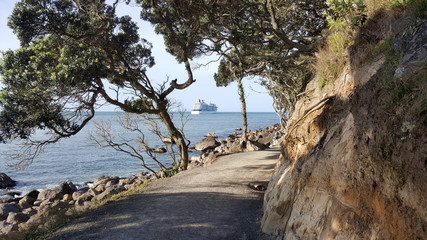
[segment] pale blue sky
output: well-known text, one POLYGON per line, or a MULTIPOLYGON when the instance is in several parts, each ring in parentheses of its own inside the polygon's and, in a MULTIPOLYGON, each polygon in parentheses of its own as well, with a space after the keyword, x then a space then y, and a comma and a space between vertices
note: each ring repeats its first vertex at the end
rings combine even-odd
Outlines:
MULTIPOLYGON (((240 111, 240 102, 238 97, 236 84, 234 83, 227 87, 216 87, 214 82, 213 75, 216 70, 217 64, 213 63, 206 67, 202 67, 194 71, 194 75, 197 81, 187 89, 183 90, 177 90, 172 93, 171 97, 182 104, 187 110, 191 110, 192 104, 200 99, 210 102, 216 103, 218 107, 218 111, 225 112, 236 112, 240 111)), ((146 39, 153 44, 153 55, 155 58, 156 65, 152 68, 148 70, 148 74, 152 80, 159 83, 163 81, 168 77, 172 79, 178 78, 178 82, 182 82, 186 80, 186 73, 184 67, 176 62, 173 56, 165 51, 162 36, 155 34, 150 24, 139 20, 139 8, 134 6, 128 6, 122 3, 118 10, 118 15, 130 15, 134 21, 138 22, 140 36, 146 39)), ((247 112, 273 112, 272 101, 271 97, 267 94, 265 89, 252 80, 246 80, 244 84, 246 90, 247 100, 247 112)), ((7 27, 7 18, 11 13, 16 0, 0 0, 0 51, 4 51, 10 49, 15 49, 19 47, 19 43, 11 29, 7 27)), ((193 69, 199 64, 207 63, 209 59, 195 59, 192 63, 193 69)), ((115 110, 112 106, 102 108, 102 110, 115 110)))

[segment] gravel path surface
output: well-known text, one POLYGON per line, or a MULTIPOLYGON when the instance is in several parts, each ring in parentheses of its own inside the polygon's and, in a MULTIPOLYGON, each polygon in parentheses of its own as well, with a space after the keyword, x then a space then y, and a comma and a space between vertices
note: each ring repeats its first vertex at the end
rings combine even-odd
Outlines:
POLYGON ((88 239, 105 240, 112 239, 116 240, 147 239, 186 239, 240 239, 244 240, 253 239, 269 239, 261 233, 259 221, 262 215, 262 202, 263 192, 252 189, 251 185, 261 183, 267 185, 279 154, 278 147, 263 151, 233 154, 222 157, 212 165, 183 172, 171 178, 158 180, 146 188, 142 192, 99 208, 75 220, 60 230, 50 239, 83 240, 88 239))

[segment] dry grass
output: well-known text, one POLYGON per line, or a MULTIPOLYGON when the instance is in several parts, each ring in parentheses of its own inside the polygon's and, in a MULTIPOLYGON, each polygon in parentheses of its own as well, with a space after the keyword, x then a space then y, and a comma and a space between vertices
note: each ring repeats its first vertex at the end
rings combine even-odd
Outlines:
MULTIPOLYGON (((350 59, 353 67, 359 65, 365 64, 372 61, 378 56, 388 51, 391 44, 389 40, 393 23, 396 18, 400 17, 405 10, 417 9, 418 14, 424 14, 427 9, 427 0, 364 0, 366 6, 364 14, 367 14, 367 22, 361 26, 356 26, 348 19, 344 19, 329 18, 329 30, 326 34, 326 44, 316 54, 317 61, 314 67, 316 70, 319 81, 319 88, 323 88, 327 84, 333 83, 334 79, 339 76, 343 69, 350 59)), ((351 12, 346 14, 357 16, 361 12, 351 12)), ((355 4, 357 0, 353 0, 355 4)))

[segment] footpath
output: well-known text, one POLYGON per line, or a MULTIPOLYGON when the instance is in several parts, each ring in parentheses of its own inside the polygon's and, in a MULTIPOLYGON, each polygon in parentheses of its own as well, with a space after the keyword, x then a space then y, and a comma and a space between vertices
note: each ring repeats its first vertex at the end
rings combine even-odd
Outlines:
POLYGON ((142 239, 146 240, 157 239, 165 239, 184 240, 195 239, 199 240, 208 239, 234 239, 238 240, 261 239, 269 239, 260 231, 260 220, 262 213, 263 192, 255 189, 258 185, 267 185, 279 155, 278 147, 266 150, 254 152, 240 153, 223 156, 211 165, 185 171, 171 178, 157 180, 137 194, 131 195, 122 200, 108 204, 88 213, 72 222, 58 231, 49 239, 54 240, 66 239, 71 240, 95 240, 142 239))

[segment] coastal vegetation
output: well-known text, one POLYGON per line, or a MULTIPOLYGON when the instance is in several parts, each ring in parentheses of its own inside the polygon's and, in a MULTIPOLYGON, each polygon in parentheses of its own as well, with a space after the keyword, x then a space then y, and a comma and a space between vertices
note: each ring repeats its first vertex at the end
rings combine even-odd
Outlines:
MULTIPOLYGON (((185 170, 188 164, 188 144, 182 132, 175 126, 169 113, 170 103, 168 97, 173 91, 185 89, 195 81, 190 65, 190 56, 182 55, 179 61, 183 62, 188 78, 182 84, 176 79, 171 81, 167 79, 157 86, 147 75, 147 70, 154 65, 154 59, 151 53, 151 44, 138 35, 138 26, 127 16, 116 16, 116 7, 122 1, 116 1, 111 5, 101 1, 90 1, 46 0, 40 1, 24 0, 17 3, 9 21, 9 25, 17 35, 21 43, 21 48, 14 51, 10 50, 3 54, 0 70, 3 85, 0 98, 3 109, 0 115, 0 141, 4 142, 15 139, 25 139, 27 144, 21 156, 21 164, 29 164, 45 146, 76 134, 93 118, 99 105, 106 102, 115 106, 128 113, 157 115, 166 127, 177 145, 180 156, 176 167, 185 170), (48 139, 33 139, 36 130, 43 130, 49 133, 48 139)), ((189 44, 186 34, 182 34, 176 47, 187 53, 189 44)))
POLYGON ((246 1, 151 1, 140 0, 142 11, 142 18, 154 24, 156 32, 163 35, 169 52, 181 60, 183 52, 178 47, 180 33, 191 33, 191 47, 188 54, 194 57, 210 55, 218 56, 219 66, 214 78, 218 86, 226 86, 231 82, 238 82, 238 92, 242 107, 243 129, 242 146, 246 141, 247 124, 245 94, 242 82, 245 78, 256 77, 260 79, 261 84, 267 88, 274 100, 276 111, 282 113, 281 118, 285 119, 292 111, 298 95, 308 82, 311 72, 309 68, 311 56, 321 40, 321 32, 326 25, 325 12, 327 7, 324 1, 275 1, 271 0, 261 1, 254 0, 246 1))
POLYGON ((168 52, 174 55, 179 63, 183 63, 188 78, 182 83, 168 79, 157 85, 146 73, 154 64, 150 43, 138 35, 138 27, 129 16, 116 16, 116 7, 124 1, 112 1, 111 5, 103 1, 88 1, 48 0, 39 1, 23 0, 17 4, 9 20, 9 24, 21 42, 21 49, 4 52, 0 70, 3 86, 0 98, 3 108, 0 118, 0 141, 4 142, 16 139, 25 139, 27 145, 19 156, 22 166, 31 163, 36 155, 47 145, 76 134, 92 119, 99 105, 105 102, 117 106, 126 113, 157 115, 166 127, 177 145, 179 158, 172 168, 184 170, 188 164, 188 143, 183 132, 175 126, 169 113, 171 105, 168 97, 171 92, 187 88, 195 81, 190 64, 191 59, 203 56, 217 55, 220 65, 214 77, 218 86, 227 85, 232 81, 238 82, 239 95, 242 103, 243 124, 241 144, 244 149, 247 141, 247 122, 245 96, 242 81, 247 77, 258 77, 263 85, 267 87, 283 120, 292 113, 294 104, 311 75, 310 66, 313 52, 321 41, 321 32, 326 25, 325 12, 327 5, 322 1, 293 2, 259 1, 135 1, 141 8, 141 18, 155 25, 156 32, 163 35, 168 52), (49 133, 48 139, 37 139, 32 136, 38 129, 49 133))

